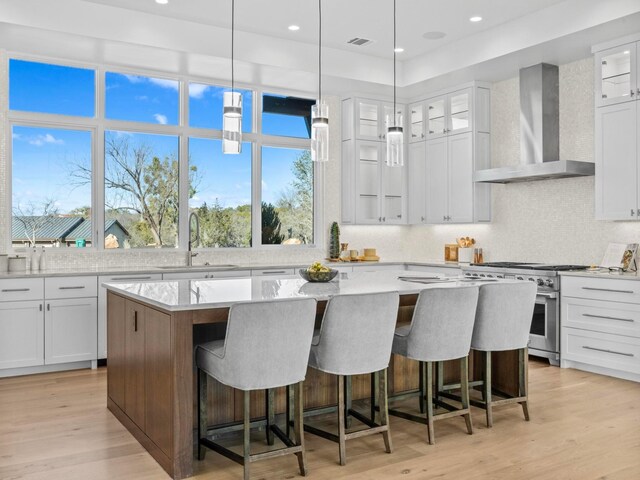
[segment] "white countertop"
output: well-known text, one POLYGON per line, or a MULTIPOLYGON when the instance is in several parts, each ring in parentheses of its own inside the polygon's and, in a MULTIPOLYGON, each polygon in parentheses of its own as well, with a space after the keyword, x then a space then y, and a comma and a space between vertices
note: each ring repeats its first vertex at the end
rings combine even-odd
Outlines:
MULTIPOLYGON (((473 281, 459 277, 441 277, 442 281, 428 284, 401 280, 397 277, 435 278, 425 272, 409 272, 402 270, 376 272, 358 272, 341 274, 333 281, 326 283, 310 283, 297 276, 228 278, 197 280, 170 280, 104 284, 107 289, 132 299, 169 311, 177 311, 228 307, 237 302, 251 302, 308 297, 324 300, 339 294, 358 294, 397 291, 402 294, 418 293, 425 288, 452 288, 469 285, 481 285, 487 281, 473 281)), ((498 280, 502 282, 516 282, 513 280, 498 280)))
POLYGON ((632 280, 640 280, 640 277, 637 272, 619 272, 615 271, 611 272, 605 269, 592 270, 560 272, 560 276, 570 276, 604 278, 609 279, 632 280))

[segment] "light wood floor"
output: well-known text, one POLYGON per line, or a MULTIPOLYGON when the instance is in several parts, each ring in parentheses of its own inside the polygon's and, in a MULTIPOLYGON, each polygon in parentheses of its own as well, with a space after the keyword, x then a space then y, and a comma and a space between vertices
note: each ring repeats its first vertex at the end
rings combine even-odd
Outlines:
MULTIPOLYGON (((394 454, 384 454, 382 438, 378 436, 349 441, 347 445, 348 463, 344 468, 337 464, 337 444, 306 434, 310 479, 384 479, 399 478, 408 479, 640 479, 640 384, 572 370, 563 370, 534 361, 530 369, 530 400, 531 422, 524 422, 520 407, 510 406, 495 410, 493 430, 485 428, 483 411, 474 410, 475 435, 467 435, 461 417, 435 423, 436 445, 427 446, 425 426, 391 417, 394 454)), ((90 370, 0 379, 0 479, 98 480, 107 479, 169 479, 166 474, 113 416, 106 410, 106 368, 90 370)), ((196 479, 242 479, 242 467, 212 452, 208 452, 205 462, 196 462, 196 479)), ((296 457, 289 456, 252 465, 252 479, 298 478, 296 457)))

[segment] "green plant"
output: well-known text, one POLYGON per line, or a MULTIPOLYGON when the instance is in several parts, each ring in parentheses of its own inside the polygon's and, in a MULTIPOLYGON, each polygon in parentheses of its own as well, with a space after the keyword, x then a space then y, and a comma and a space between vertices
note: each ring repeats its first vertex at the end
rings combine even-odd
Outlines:
POLYGON ((274 206, 269 203, 262 202, 261 208, 262 210, 262 244, 281 244, 285 236, 280 234, 281 226, 281 222, 278 214, 274 206))
POLYGON ((339 258, 340 252, 340 242, 339 238, 340 232, 339 226, 337 222, 333 222, 330 229, 330 234, 329 257, 335 259, 339 258))

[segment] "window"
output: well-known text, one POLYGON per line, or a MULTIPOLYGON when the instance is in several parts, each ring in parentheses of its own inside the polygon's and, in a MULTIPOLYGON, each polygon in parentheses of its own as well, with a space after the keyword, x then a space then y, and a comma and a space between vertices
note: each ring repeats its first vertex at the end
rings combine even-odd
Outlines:
POLYGON ((92 197, 92 136, 90 131, 71 130, 43 127, 12 126, 12 245, 16 247, 37 245, 61 247, 90 246, 92 242, 91 213, 92 197))
POLYGON ((93 117, 95 113, 95 74, 93 70, 48 64, 14 59, 9 60, 9 109, 14 110, 42 113, 93 117))
POLYGON ((310 150, 305 149, 270 147, 262 147, 262 201, 261 205, 262 221, 262 244, 281 244, 285 245, 310 244, 314 242, 314 214, 313 210, 314 188, 314 171, 310 150))
POLYGON ((106 99, 105 100, 106 118, 110 119, 161 124, 162 125, 177 125, 179 113, 179 82, 174 80, 126 74, 107 72, 105 78, 106 99))
MULTIPOLYGON (((223 94, 226 91, 230 91, 230 88, 194 83, 189 83, 189 126, 197 128, 206 128, 222 130, 223 94)), ((252 132, 253 104, 253 92, 249 90, 235 89, 242 94, 242 132, 252 132)))
POLYGON ((189 138, 190 195, 189 206, 190 212, 197 212, 200 222, 201 241, 199 247, 251 247, 251 210, 252 184, 251 180, 252 164, 251 143, 245 143, 239 155, 222 155, 221 140, 189 138))
POLYGON ((118 222, 120 230, 111 233, 105 228, 105 248, 176 247, 178 243, 179 187, 179 170, 178 137, 173 136, 115 131, 105 131, 105 226, 118 222))
POLYGON ((262 99, 263 104, 262 121, 262 134, 284 136, 311 139, 311 106, 315 104, 316 100, 270 94, 264 93, 262 99))

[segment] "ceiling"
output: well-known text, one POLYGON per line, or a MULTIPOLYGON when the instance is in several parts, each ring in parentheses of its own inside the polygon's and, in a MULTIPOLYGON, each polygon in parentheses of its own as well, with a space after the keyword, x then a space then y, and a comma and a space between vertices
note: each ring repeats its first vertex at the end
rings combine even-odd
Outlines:
MULTIPOLYGON (((564 0, 397 0, 397 45, 404 48, 401 58, 408 59, 559 3, 564 0), (447 33, 444 38, 436 40, 424 39, 422 34, 433 31, 447 33), (468 21, 471 16, 481 16, 483 21, 475 23, 468 21)), ((393 0, 322 0, 323 10, 323 45, 337 49, 388 58, 392 55, 393 38, 392 33, 393 0), (347 41, 355 37, 371 39, 373 43, 360 47, 349 45, 347 41)), ((236 0, 236 28, 241 31, 255 33, 297 42, 316 44, 318 39, 318 2, 314 0, 236 0), (301 30, 294 32, 287 30, 289 25, 299 25, 301 30)), ((89 3, 94 3, 225 28, 230 28, 231 0, 169 0, 168 5, 159 5, 153 0, 82 0, 89 3)))

